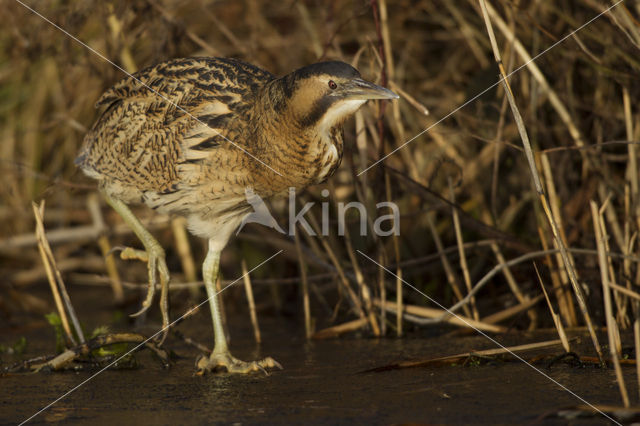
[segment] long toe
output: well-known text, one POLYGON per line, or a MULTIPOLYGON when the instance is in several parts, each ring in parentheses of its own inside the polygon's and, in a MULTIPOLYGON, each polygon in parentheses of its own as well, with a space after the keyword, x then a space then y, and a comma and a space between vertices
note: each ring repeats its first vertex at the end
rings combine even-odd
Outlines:
POLYGON ((147 250, 139 250, 128 247, 121 251, 121 258, 126 259, 135 259, 147 262, 148 272, 148 281, 147 294, 139 311, 130 316, 135 317, 139 316, 148 310, 152 304, 155 293, 156 287, 160 283, 161 293, 160 308, 162 315, 163 332, 159 340, 160 345, 166 337, 169 322, 168 301, 168 287, 170 279, 169 271, 166 264, 164 250, 157 244, 152 244, 147 246, 147 250))
POLYGON ((271 357, 267 357, 261 360, 248 362, 242 361, 237 359, 228 353, 213 354, 209 357, 201 357, 196 363, 196 375, 203 375, 209 372, 216 372, 225 371, 229 373, 242 374, 248 374, 254 372, 263 372, 268 375, 268 370, 279 369, 284 369, 281 365, 271 357))
POLYGON ((148 253, 144 250, 135 249, 131 247, 117 247, 116 249, 120 250, 120 258, 124 260, 139 260, 144 262, 148 262, 149 256, 148 258, 148 253))

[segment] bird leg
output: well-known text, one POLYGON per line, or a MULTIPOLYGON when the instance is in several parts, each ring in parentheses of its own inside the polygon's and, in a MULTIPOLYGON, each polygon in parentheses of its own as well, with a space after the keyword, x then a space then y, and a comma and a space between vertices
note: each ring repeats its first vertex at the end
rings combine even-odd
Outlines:
POLYGON ((162 317, 162 336, 160 339, 160 345, 164 340, 168 332, 169 319, 168 294, 168 287, 170 278, 168 269, 166 264, 164 251, 157 240, 149 233, 131 211, 127 205, 121 201, 113 198, 104 193, 104 196, 107 202, 123 219, 134 232, 145 247, 145 251, 129 248, 125 248, 121 253, 121 258, 126 259, 138 259, 147 262, 149 279, 146 297, 142 304, 142 308, 136 313, 130 315, 133 317, 139 316, 148 310, 152 303, 159 275, 161 288, 160 306, 162 317))
POLYGON ((258 361, 246 362, 239 360, 232 356, 229 350, 225 334, 221 315, 219 295, 215 285, 218 276, 219 270, 220 249, 210 239, 209 246, 209 250, 203 265, 203 277, 212 314, 215 342, 214 349, 208 358, 203 356, 196 361, 197 374, 201 375, 207 372, 223 369, 230 373, 237 373, 244 374, 255 371, 261 371, 266 372, 267 369, 277 368, 282 369, 282 366, 276 361, 270 357, 258 361))

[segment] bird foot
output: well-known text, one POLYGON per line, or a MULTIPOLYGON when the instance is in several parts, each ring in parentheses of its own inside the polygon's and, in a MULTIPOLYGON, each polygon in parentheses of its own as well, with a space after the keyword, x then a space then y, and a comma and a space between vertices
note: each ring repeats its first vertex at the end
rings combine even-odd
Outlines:
POLYGON ((209 372, 226 371, 229 373, 244 374, 261 371, 268 375, 268 369, 284 369, 281 365, 270 356, 258 361, 247 362, 239 360, 234 357, 228 352, 221 353, 214 353, 209 357, 201 356, 196 362, 196 375, 203 375, 209 372))
POLYGON ((169 323, 168 304, 168 287, 170 279, 169 271, 166 263, 164 250, 158 245, 151 245, 145 250, 140 250, 129 247, 122 248, 120 254, 121 259, 126 260, 139 260, 148 263, 148 274, 149 278, 147 290, 147 294, 140 310, 129 316, 134 317, 139 316, 146 312, 150 307, 153 301, 157 284, 160 282, 161 291, 160 306, 162 317, 162 332, 160 336, 159 343, 161 346, 167 336, 169 323))

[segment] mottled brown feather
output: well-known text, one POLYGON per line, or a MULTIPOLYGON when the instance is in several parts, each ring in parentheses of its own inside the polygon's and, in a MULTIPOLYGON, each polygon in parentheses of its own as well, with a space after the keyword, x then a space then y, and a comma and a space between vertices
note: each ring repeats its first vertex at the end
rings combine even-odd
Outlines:
MULTIPOLYGON (((343 152, 342 134, 338 127, 327 129, 322 134, 308 122, 318 107, 314 100, 316 88, 299 87, 299 80, 314 77, 307 71, 298 75, 294 73, 278 79, 268 72, 237 60, 218 58, 189 58, 169 61, 150 67, 122 80, 103 94, 97 105, 106 109, 86 137, 76 162, 88 175, 99 180, 101 188, 111 196, 127 203, 142 202, 163 212, 183 214, 200 222, 210 220, 221 223, 246 214, 248 207, 244 195, 247 187, 263 198, 285 192, 290 187, 299 188, 325 180, 339 165, 343 152)), ((210 230, 195 233, 207 235, 215 231, 217 225, 210 230)))

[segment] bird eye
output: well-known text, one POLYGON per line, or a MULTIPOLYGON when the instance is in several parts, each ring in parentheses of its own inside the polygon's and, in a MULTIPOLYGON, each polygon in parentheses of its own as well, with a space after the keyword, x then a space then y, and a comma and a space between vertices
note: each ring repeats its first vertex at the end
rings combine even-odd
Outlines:
POLYGON ((329 80, 328 85, 330 89, 335 90, 337 88, 337 84, 332 80, 329 80))

